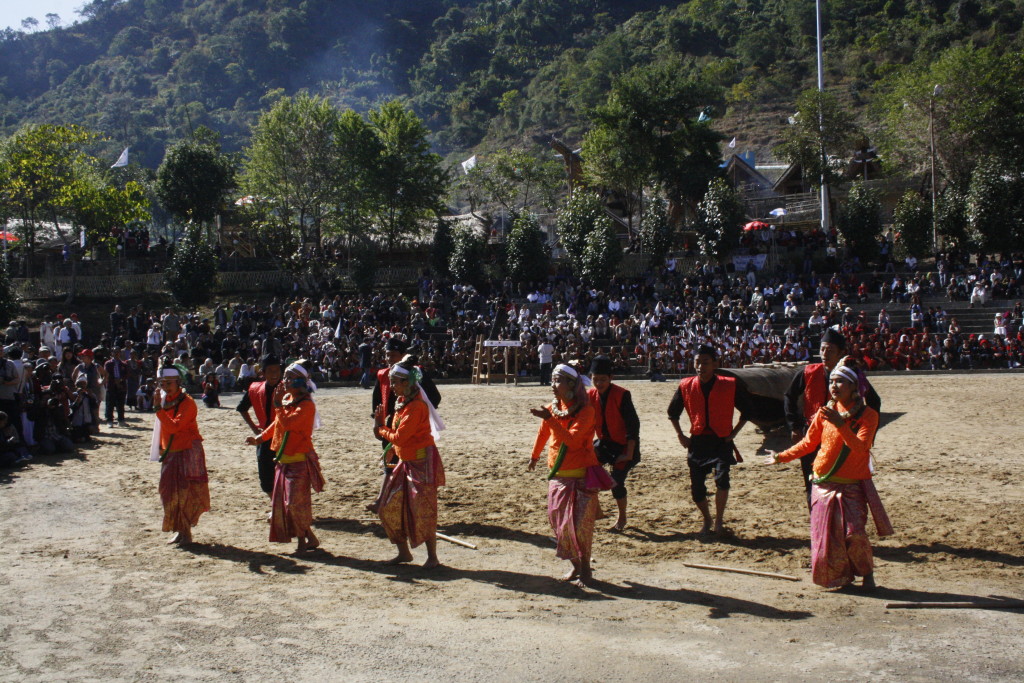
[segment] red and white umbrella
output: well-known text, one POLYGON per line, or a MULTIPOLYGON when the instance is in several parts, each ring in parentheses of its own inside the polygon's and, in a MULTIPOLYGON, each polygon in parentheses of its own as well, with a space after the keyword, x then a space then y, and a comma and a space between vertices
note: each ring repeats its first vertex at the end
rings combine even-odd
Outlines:
POLYGON ((751 221, 743 226, 744 231, 750 231, 768 229, 769 225, 763 222, 759 221, 751 221))
POLYGON ((20 238, 13 234, 6 231, 0 231, 0 239, 4 240, 8 242, 16 242, 20 241, 20 238))

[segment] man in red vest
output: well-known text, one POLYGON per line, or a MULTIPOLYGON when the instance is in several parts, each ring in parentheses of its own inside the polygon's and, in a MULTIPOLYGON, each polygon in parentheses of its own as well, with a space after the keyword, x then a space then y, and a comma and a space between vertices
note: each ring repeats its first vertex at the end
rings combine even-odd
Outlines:
MULTIPOLYGON (((815 415, 829 400, 829 375, 846 352, 846 337, 834 328, 827 328, 822 336, 819 351, 822 362, 809 364, 794 376, 789 388, 784 396, 784 410, 793 442, 800 441, 815 415)), ((812 466, 818 450, 800 458, 801 469, 808 503, 810 505, 812 466)), ((865 403, 880 414, 881 399, 868 382, 866 391, 862 391, 865 403)))
POLYGON ((640 460, 639 437, 640 422, 629 391, 618 385, 612 383, 612 360, 607 356, 602 355, 594 358, 590 370, 593 386, 589 390, 591 403, 596 407, 595 451, 600 462, 610 466, 612 478, 617 485, 611 490, 618 507, 618 519, 610 530, 621 531, 626 527, 627 507, 627 494, 625 482, 628 473, 640 460))
MULTIPOLYGON (((241 415, 255 435, 259 435, 273 422, 275 415, 274 394, 280 383, 282 376, 281 360, 269 355, 263 358, 261 362, 263 380, 251 382, 236 409, 241 415), (250 407, 256 415, 255 421, 249 414, 250 407)), ((269 439, 257 445, 257 460, 259 477, 262 490, 268 495, 272 494, 276 463, 274 459, 275 454, 269 439)))
POLYGON ((708 502, 707 475, 714 472, 716 487, 714 529, 716 534, 724 533, 723 520, 730 486, 729 469, 735 462, 733 440, 748 420, 743 416, 749 412, 750 398, 745 386, 734 378, 715 374, 719 364, 717 351, 710 345, 699 346, 695 360, 696 376, 682 379, 669 405, 668 415, 682 446, 687 449, 692 497, 703 517, 702 535, 712 530, 712 521, 708 502), (684 409, 691 421, 690 436, 686 436, 680 426, 680 418, 684 409), (741 412, 739 424, 733 425, 733 416, 736 409, 741 412))

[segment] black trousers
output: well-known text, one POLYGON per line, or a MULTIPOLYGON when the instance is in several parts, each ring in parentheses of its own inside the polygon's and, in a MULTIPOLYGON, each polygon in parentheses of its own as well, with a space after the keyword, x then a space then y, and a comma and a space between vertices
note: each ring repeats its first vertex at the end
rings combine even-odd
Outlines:
POLYGON ((552 379, 552 373, 553 363, 540 363, 540 384, 545 385, 550 384, 552 379))
POLYGON ((716 486, 718 490, 728 490, 731 484, 730 479, 730 467, 736 463, 731 442, 725 440, 713 435, 697 435, 691 437, 691 444, 688 455, 688 462, 691 485, 691 495, 694 502, 701 503, 707 500, 708 492, 706 481, 707 476, 713 472, 716 486))
POLYGON ((595 451, 601 464, 609 466, 609 473, 616 485, 611 490, 614 499, 619 500, 627 497, 627 490, 625 486, 626 478, 632 469, 640 460, 639 446, 636 447, 632 460, 621 464, 616 463, 617 458, 624 452, 625 447, 619 444, 604 444, 599 440, 595 445, 595 451))
POLYGON ((107 422, 112 422, 114 417, 115 407, 117 411, 118 420, 124 422, 124 418, 126 398, 126 392, 121 389, 116 389, 112 387, 108 387, 105 400, 105 416, 107 422))
POLYGON ((260 484, 263 491, 268 495, 272 493, 273 488, 276 465, 274 458, 275 453, 271 447, 271 443, 269 440, 260 443, 257 449, 257 461, 260 484))

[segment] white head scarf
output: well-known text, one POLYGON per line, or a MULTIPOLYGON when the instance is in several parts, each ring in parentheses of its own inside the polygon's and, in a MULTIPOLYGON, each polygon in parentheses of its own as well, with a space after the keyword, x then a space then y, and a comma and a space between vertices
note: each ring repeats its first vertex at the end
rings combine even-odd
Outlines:
POLYGON ((570 377, 583 384, 583 386, 588 387, 593 386, 589 376, 581 374, 571 366, 566 364, 559 364, 554 368, 553 373, 560 374, 570 377))
POLYGON ((856 387, 857 387, 859 380, 856 372, 853 368, 837 365, 830 374, 830 380, 838 377, 850 382, 856 387))
MULTIPOLYGON (((317 388, 310 376, 308 370, 298 362, 294 362, 285 367, 285 375, 289 372, 293 371, 301 375, 306 381, 309 394, 314 393, 317 388)), ((322 428, 323 424, 318 408, 314 399, 310 395, 310 399, 316 408, 315 412, 313 428, 315 430, 322 428)))
POLYGON ((440 437, 440 432, 446 429, 445 423, 425 393, 420 382, 422 375, 420 370, 416 367, 411 371, 407 368, 399 364, 395 364, 389 369, 389 374, 404 377, 410 377, 410 383, 415 385, 418 391, 418 396, 426 405, 428 409, 431 432, 432 437, 436 440, 440 437))
MULTIPOLYGON (((160 421, 154 416, 150 454, 149 460, 159 462, 161 454, 160 446, 161 434, 161 426, 160 421)), ((158 378, 174 378, 181 382, 181 373, 176 367, 170 366, 159 369, 158 378)), ((166 402, 167 394, 162 388, 157 390, 154 400, 154 409, 159 409, 166 402)))

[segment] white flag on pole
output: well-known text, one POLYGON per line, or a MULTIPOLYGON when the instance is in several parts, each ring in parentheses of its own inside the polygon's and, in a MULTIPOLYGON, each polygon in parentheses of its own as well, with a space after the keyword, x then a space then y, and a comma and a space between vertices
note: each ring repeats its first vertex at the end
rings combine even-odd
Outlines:
POLYGON ((728 144, 729 149, 730 148, 735 148, 736 146, 737 140, 735 136, 728 144))
POLYGON ((336 329, 334 333, 334 339, 340 339, 341 337, 341 328, 342 322, 340 318, 339 317, 339 321, 337 325, 336 329))
POLYGON ((84 249, 86 245, 86 236, 85 229, 81 227, 80 232, 80 247, 84 249))
POLYGON ((478 156, 474 155, 468 159, 461 164, 464 171, 467 175, 477 164, 477 157, 478 156))
POLYGON ((121 154, 115 163, 110 168, 115 168, 127 166, 129 162, 128 156, 129 154, 129 149, 130 148, 126 147, 121 154))

